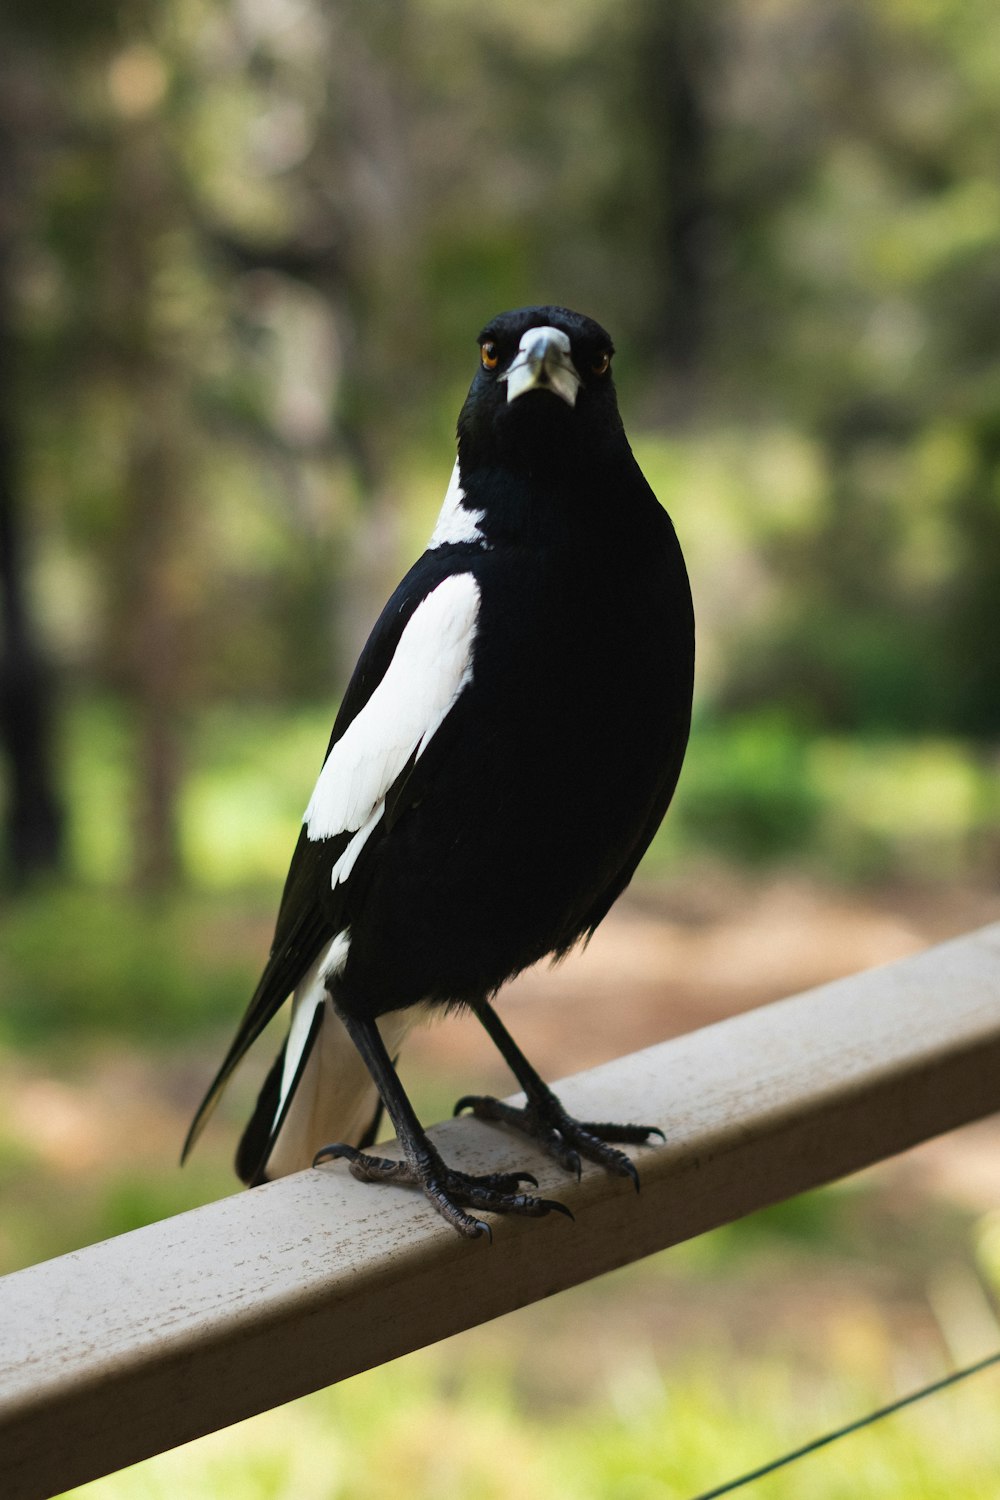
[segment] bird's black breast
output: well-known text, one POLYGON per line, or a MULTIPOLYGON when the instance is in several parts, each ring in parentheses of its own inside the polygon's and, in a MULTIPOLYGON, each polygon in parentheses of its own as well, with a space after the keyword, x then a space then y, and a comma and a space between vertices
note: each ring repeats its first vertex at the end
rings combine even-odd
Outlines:
POLYGON ((690 598, 684 566, 670 522, 643 483, 630 515, 574 519, 528 547, 505 537, 454 562, 475 575, 481 593, 471 679, 432 742, 410 804, 398 810, 393 829, 379 846, 352 929, 345 989, 379 1012, 426 998, 462 1000, 490 992, 512 974, 547 953, 566 948, 596 922, 630 876, 669 801, 680 767, 689 724, 693 651, 690 598))

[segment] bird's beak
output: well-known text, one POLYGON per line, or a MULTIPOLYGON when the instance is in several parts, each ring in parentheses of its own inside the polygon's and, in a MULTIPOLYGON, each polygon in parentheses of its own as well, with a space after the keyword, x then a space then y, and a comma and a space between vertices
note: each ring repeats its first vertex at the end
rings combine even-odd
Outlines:
POLYGON ((508 405, 530 390, 548 390, 559 396, 570 406, 574 406, 581 381, 571 357, 569 337, 560 330, 549 327, 532 328, 522 337, 517 355, 501 379, 506 381, 508 405))

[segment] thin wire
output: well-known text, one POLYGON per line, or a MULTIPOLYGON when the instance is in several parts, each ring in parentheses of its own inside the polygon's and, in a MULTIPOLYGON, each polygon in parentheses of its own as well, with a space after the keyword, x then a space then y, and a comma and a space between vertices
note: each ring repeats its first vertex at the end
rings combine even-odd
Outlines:
POLYGON ((871 1424, 966 1378, 1000 1362, 1000 1350, 986 1358, 952 1373, 922 1388, 818 1438, 760 1467, 722 1485, 694 1496, 692 1500, 716 1500, 810 1454, 840 1438, 871 1424))

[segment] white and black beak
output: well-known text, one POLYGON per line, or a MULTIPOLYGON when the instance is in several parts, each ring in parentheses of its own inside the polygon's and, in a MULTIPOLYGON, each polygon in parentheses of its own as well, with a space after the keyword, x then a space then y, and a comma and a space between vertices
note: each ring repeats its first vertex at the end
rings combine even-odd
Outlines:
POLYGON ((560 397, 570 406, 574 406, 581 381, 572 359, 570 339, 565 332, 553 327, 542 326, 529 329, 520 340, 518 352, 505 374, 499 377, 507 383, 507 404, 531 390, 549 390, 560 397))

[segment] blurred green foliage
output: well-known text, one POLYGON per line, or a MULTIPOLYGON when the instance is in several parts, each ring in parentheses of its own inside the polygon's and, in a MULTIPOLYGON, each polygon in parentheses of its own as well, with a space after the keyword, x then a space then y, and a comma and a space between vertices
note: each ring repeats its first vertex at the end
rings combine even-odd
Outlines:
POLYGON ((692 755, 679 816, 681 836, 725 855, 754 862, 818 855, 817 838, 823 802, 809 763, 809 743, 784 717, 767 714, 738 720, 722 729, 699 728, 696 754, 692 755))
POLYGON ((713 852, 750 865, 787 861, 841 881, 962 879, 990 883, 1000 867, 1000 782, 995 755, 956 739, 810 735, 784 712, 764 712, 696 724, 691 752, 672 818, 666 821, 647 856, 644 869, 713 852))
POLYGON ((202 896, 177 897, 153 904, 108 887, 50 888, 14 903, 6 913, 0 980, 4 1000, 0 1015, 0 1046, 43 1047, 51 1054, 68 1053, 87 1039, 113 1038, 152 1048, 228 1024, 242 1013, 267 953, 268 928, 254 925, 245 903, 206 903, 202 896))

